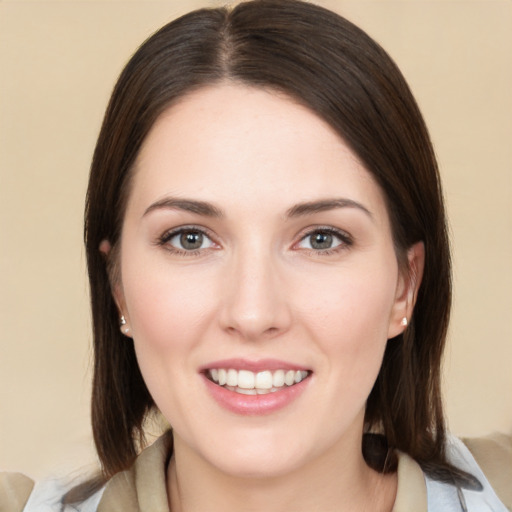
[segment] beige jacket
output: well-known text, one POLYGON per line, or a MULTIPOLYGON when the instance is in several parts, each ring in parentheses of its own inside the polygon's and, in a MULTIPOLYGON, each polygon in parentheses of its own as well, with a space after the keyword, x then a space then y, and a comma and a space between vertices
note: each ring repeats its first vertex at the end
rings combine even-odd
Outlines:
MULTIPOLYGON (((169 437, 163 436, 139 456, 132 468, 114 476, 107 484, 96 512, 169 512, 167 498, 165 473, 169 450, 169 437)), ((512 437, 497 434, 484 438, 463 441, 472 453, 503 504, 512 512, 512 437)), ((427 492, 424 475, 418 464, 406 454, 399 454, 398 487, 393 512, 427 512, 427 492)), ((22 512, 35 483, 27 477, 18 473, 0 473, 0 512, 22 512)))

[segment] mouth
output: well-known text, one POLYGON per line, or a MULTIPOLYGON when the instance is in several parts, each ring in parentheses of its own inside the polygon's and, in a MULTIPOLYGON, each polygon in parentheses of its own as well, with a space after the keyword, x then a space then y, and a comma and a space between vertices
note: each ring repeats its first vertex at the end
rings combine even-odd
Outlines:
POLYGON ((309 377, 312 372, 307 370, 294 370, 290 369, 264 370, 256 372, 248 370, 239 370, 232 368, 209 368, 204 372, 207 379, 223 388, 233 392, 245 395, 263 395, 280 391, 295 386, 309 377))

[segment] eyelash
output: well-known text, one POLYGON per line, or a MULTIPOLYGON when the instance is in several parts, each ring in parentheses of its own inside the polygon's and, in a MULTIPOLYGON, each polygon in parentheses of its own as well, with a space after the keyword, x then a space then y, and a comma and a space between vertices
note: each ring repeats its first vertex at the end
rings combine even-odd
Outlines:
MULTIPOLYGON (((322 250, 309 249, 305 248, 303 250, 310 254, 317 256, 327 256, 338 253, 351 247, 354 242, 352 237, 344 231, 328 226, 318 226, 305 232, 293 246, 294 247, 315 234, 328 234, 337 238, 341 242, 336 247, 322 250)), ((170 245, 168 242, 178 235, 188 232, 200 234, 210 240, 212 244, 216 244, 213 239, 208 230, 201 227, 193 226, 183 226, 166 232, 159 237, 157 241, 157 245, 162 246, 166 246, 166 250, 179 256, 191 257, 200 255, 205 249, 186 250, 180 249, 170 245)))
POLYGON ((317 226, 304 233, 298 242, 293 245, 295 246, 310 237, 316 234, 327 234, 331 235, 339 240, 340 244, 335 247, 323 250, 307 249, 302 249, 315 256, 326 256, 333 255, 348 249, 353 245, 354 241, 350 235, 344 231, 330 226, 317 226))
POLYGON ((199 256, 204 249, 186 250, 177 248, 169 244, 169 241, 173 239, 176 236, 187 232, 200 234, 211 241, 214 244, 213 238, 207 229, 195 226, 191 225, 192 226, 183 226, 164 233, 157 241, 157 245, 164 246, 170 252, 179 256, 191 257, 192 256, 199 256))

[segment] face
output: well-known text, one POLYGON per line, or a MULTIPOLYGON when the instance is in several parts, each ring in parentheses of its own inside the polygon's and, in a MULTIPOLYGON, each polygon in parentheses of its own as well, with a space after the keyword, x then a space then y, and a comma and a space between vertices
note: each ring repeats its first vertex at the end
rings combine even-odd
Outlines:
POLYGON ((115 294, 119 309, 125 317, 145 382, 159 408, 174 428, 176 447, 226 473, 258 476, 279 475, 312 464, 331 454, 359 457, 365 403, 379 371, 387 339, 402 332, 401 319, 408 314, 409 287, 398 266, 384 197, 379 187, 340 137, 312 112, 280 94, 243 86, 222 84, 194 92, 166 111, 151 129, 137 160, 121 236, 120 277, 115 294))

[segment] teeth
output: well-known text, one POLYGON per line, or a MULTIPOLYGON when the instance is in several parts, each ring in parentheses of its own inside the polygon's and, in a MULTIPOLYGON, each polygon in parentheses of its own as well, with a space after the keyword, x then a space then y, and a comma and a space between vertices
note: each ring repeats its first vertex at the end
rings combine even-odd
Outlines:
POLYGON ((289 386, 293 385, 295 382, 295 371, 291 370, 290 370, 286 372, 285 377, 285 384, 289 386))
POLYGON ((240 370, 219 368, 208 370, 208 374, 212 381, 232 391, 247 395, 264 394, 277 391, 285 386, 291 386, 300 382, 309 375, 309 371, 291 370, 284 370, 282 369, 274 371, 266 370, 255 373, 247 370, 240 370))
MULTIPOLYGON (((273 386, 273 380, 272 373, 269 371, 264 371, 256 374, 255 385, 256 388, 265 389, 271 389, 273 386)), ((252 372, 247 372, 250 373, 252 372)))
POLYGON ((228 386, 232 386, 234 387, 238 386, 238 373, 237 371, 233 369, 229 369, 227 372, 227 379, 226 383, 228 386))
POLYGON ((239 387, 235 390, 239 393, 249 395, 256 395, 257 393, 256 389, 244 389, 239 387))
POLYGON ((275 372, 274 373, 272 379, 273 386, 276 387, 282 387, 285 383, 285 374, 284 370, 279 370, 275 372))
MULTIPOLYGON (((247 390, 254 389, 255 385, 255 377, 254 373, 246 370, 242 370, 238 372, 237 379, 237 384, 234 385, 247 390)), ((233 371, 235 375, 237 374, 236 370, 229 370, 228 374, 233 371)))

